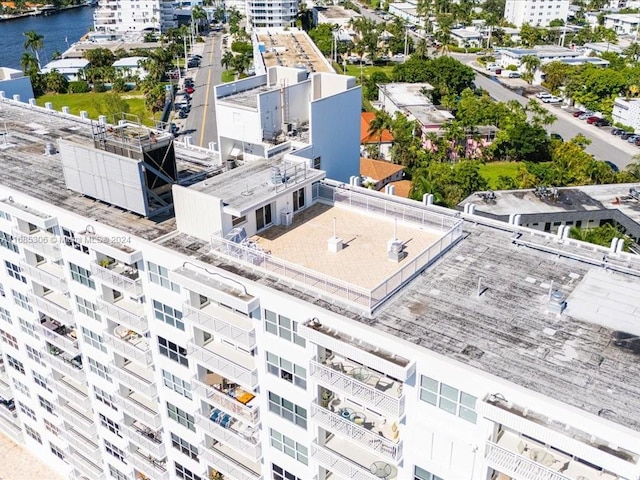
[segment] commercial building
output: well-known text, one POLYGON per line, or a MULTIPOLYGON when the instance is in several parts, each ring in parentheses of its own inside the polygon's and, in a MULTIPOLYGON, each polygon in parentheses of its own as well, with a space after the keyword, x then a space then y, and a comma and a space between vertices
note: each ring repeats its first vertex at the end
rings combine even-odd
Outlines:
POLYGON ((508 22, 520 27, 525 24, 529 24, 534 26, 547 27, 552 20, 560 19, 566 23, 569 12, 570 0, 506 0, 505 7, 504 17, 508 22))
POLYGON ((636 130, 640 129, 640 99, 634 98, 616 97, 613 104, 612 117, 614 122, 629 126, 636 130))
POLYGON ((474 215, 407 200, 326 179, 324 172, 292 159, 259 159, 222 174, 216 160, 172 146, 170 137, 129 124, 93 124, 3 100, 0 115, 8 130, 8 147, 0 149, 4 175, 0 176, 0 284, 0 346, 4 363, 0 373, 0 428, 73 479, 210 479, 316 479, 404 480, 513 478, 520 480, 633 480, 640 475, 640 442, 638 350, 639 267, 636 257, 474 215), (138 213, 139 197, 175 208, 138 213))
POLYGON ((125 38, 132 33, 164 33, 169 29, 178 27, 174 12, 174 2, 170 0, 152 0, 144 3, 133 0, 100 0, 98 7, 94 12, 94 31, 88 36, 95 41, 115 41, 125 38))

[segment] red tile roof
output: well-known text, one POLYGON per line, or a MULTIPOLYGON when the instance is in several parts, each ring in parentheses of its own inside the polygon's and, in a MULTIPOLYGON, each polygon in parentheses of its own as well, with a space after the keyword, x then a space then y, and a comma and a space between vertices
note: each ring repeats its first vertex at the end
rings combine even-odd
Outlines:
MULTIPOLYGON (((361 112, 361 144, 378 144, 379 140, 379 134, 369 134, 369 128, 370 122, 375 118, 375 114, 372 112, 361 112)), ((381 135, 381 143, 390 143, 394 141, 394 138, 390 131, 384 128, 381 135)))
POLYGON ((383 160, 377 160, 366 158, 360 158, 360 175, 366 178, 370 178, 377 181, 383 180, 403 170, 403 166, 394 164, 383 160))
POLYGON ((408 199, 411 188, 413 183, 409 180, 398 180, 400 181, 390 182, 389 185, 393 185, 395 188, 395 196, 403 197, 408 199))

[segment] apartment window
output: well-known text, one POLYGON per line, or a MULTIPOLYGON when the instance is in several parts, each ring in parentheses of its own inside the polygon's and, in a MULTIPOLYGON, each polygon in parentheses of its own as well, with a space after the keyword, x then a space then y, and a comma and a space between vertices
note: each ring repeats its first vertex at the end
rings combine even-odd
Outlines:
POLYGON ((130 477, 121 472, 110 464, 108 465, 109 469, 109 473, 111 477, 116 479, 117 480, 128 480, 129 478, 130 477))
POLYGON ((20 329, 32 337, 39 340, 40 336, 35 332, 35 328, 32 322, 27 321, 21 318, 17 319, 19 320, 20 329))
POLYGON ((57 436, 59 435, 59 428, 54 424, 45 418, 43 421, 45 428, 54 435, 57 436))
POLYGON ((42 440, 40 434, 28 425, 24 424, 25 430, 25 432, 32 438, 40 444, 42 444, 42 440))
POLYGON ((97 400, 101 402, 114 410, 117 410, 114 400, 113 396, 107 392, 95 386, 94 387, 94 394, 97 400))
POLYGON ((421 376, 420 389, 420 399, 426 402, 472 423, 475 423, 477 415, 475 411, 476 397, 433 379, 425 376, 421 376))
POLYGON ((199 461, 198 456, 198 448, 171 432, 171 439, 173 447, 177 449, 194 460, 199 461))
POLYGON ((185 467, 181 465, 174 461, 175 465, 176 476, 181 479, 186 480, 202 480, 200 479, 202 478, 195 474, 185 467))
POLYGON ((19 349, 18 343, 16 337, 3 330, 0 330, 0 339, 5 343, 11 346, 15 349, 19 349))
POLYGON ((179 293, 181 288, 176 284, 170 281, 168 277, 168 269, 166 268, 150 262, 147 262, 147 267, 150 281, 163 287, 179 293))
POLYGON ((173 308, 163 304, 153 299, 153 306, 156 319, 160 320, 166 323, 183 331, 185 330, 185 326, 182 320, 182 312, 173 308))
POLYGON ((100 413, 99 416, 101 425, 103 426, 113 433, 119 437, 121 437, 119 429, 119 423, 111 419, 100 413))
POLYGON ((3 211, 0 211, 0 218, 2 218, 8 221, 11 221, 12 218, 11 215, 3 211))
POLYGON ((32 371, 34 382, 41 387, 49 391, 50 391, 47 384, 47 378, 42 375, 34 371, 33 373, 32 371))
POLYGON ((16 379, 12 379, 15 388, 25 396, 30 399, 30 395, 28 386, 16 379))
POLYGON ((86 254, 89 254, 89 248, 83 245, 76 240, 74 232, 70 230, 63 227, 62 230, 63 240, 66 245, 71 247, 86 254))
POLYGON ((16 402, 20 411, 25 415, 30 418, 34 421, 37 421, 37 418, 35 412, 30 408, 20 402, 16 402))
POLYGON ((124 452, 122 450, 105 439, 104 441, 104 445, 107 452, 108 453, 118 459, 124 463, 126 463, 125 458, 124 452))
POLYGON ((25 371, 23 363, 9 355, 6 355, 9 366, 10 366, 19 372, 25 375, 25 371))
POLYGON ((89 367, 90 371, 91 371, 99 376, 104 379, 110 380, 110 372, 108 367, 97 361, 91 358, 88 358, 89 367))
POLYGON ((95 289, 95 284, 91 277, 91 272, 88 270, 73 263, 69 263, 71 274, 72 279, 90 288, 95 289))
POLYGON ((293 205, 294 211, 298 211, 300 209, 304 208, 305 204, 305 190, 306 189, 302 188, 298 190, 293 192, 293 205))
POLYGON ((313 168, 319 170, 321 169, 321 157, 319 156, 320 157, 315 157, 313 160, 313 168))
POLYGON ((45 365, 45 363, 42 359, 42 355, 40 351, 34 348, 29 345, 26 345, 26 349, 28 357, 37 363, 41 365, 45 365))
POLYGON ((45 409, 48 412, 52 414, 54 413, 54 408, 52 404, 47 400, 40 396, 38 396, 39 403, 41 407, 45 409))
POLYGON ((265 310, 265 322, 266 331, 270 333, 278 336, 286 340, 291 341, 304 348, 306 345, 305 339, 301 337, 297 334, 297 329, 298 323, 282 315, 279 315, 269 310, 265 310))
POLYGON ((183 396, 189 399, 192 399, 191 388, 190 382, 183 380, 167 371, 164 370, 162 371, 163 375, 164 385, 178 393, 183 396))
POLYGON ((272 464, 273 478, 273 480, 301 480, 301 479, 288 472, 282 468, 274 464, 272 464))
POLYGON ((271 392, 268 393, 269 403, 269 409, 276 414, 305 429, 307 428, 307 410, 271 392))
POLYGON ((50 443, 50 448, 51 452, 55 455, 60 459, 63 460, 65 459, 65 455, 63 450, 52 443, 50 443))
POLYGON ((306 390, 306 369, 269 352, 266 352, 267 360, 267 368, 270 373, 296 385, 297 386, 306 390))
POLYGON ((0 245, 16 253, 20 253, 17 245, 13 242, 13 238, 11 235, 4 232, 0 231, 0 245))
POLYGON ((442 478, 435 475, 415 465, 414 470, 414 480, 443 480, 442 478))
POLYGON ((0 319, 1 319, 10 324, 12 324, 11 315, 9 311, 1 307, 0 308, 0 319))
POLYGON ((187 367, 189 366, 187 357, 187 353, 186 349, 172 342, 167 340, 162 337, 158 337, 159 346, 159 350, 161 354, 169 358, 178 363, 187 367))
POLYGON ((308 465, 308 452, 307 447, 280 433, 273 429, 270 429, 271 446, 280 451, 306 465, 308 465))
POLYGON ((194 417, 186 412, 175 406, 167 402, 167 406, 168 416, 177 422, 191 430, 195 431, 194 421, 194 417))
POLYGON ((22 270, 19 266, 5 260, 4 262, 8 275, 19 281, 23 283, 27 283, 25 277, 21 274, 22 270))
POLYGON ((268 204, 259 208, 255 211, 256 217, 256 226, 258 231, 263 229, 268 226, 272 224, 272 219, 271 204, 268 204))
POLYGON ((104 340, 102 336, 84 327, 81 327, 84 341, 89 344, 95 348, 100 350, 106 354, 107 350, 104 344, 104 340))
POLYGON ((97 306, 93 303, 87 300, 76 295, 75 297, 77 306, 79 311, 83 314, 98 321, 102 321, 100 315, 96 313, 97 311, 97 306))
POLYGON ((14 303, 29 311, 30 312, 32 312, 32 308, 30 306, 28 302, 28 297, 25 295, 21 293, 14 290, 12 290, 13 300, 14 298, 14 303))

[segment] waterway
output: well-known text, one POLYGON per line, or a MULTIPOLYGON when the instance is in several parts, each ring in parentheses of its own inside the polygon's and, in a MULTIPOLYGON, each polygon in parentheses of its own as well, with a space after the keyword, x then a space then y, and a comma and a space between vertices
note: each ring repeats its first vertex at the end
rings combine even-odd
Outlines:
POLYGON ((41 65, 45 65, 56 51, 63 52, 72 44, 79 40, 86 33, 93 24, 93 7, 82 7, 66 10, 49 16, 29 16, 0 22, 0 38, 2 42, 0 49, 0 67, 8 67, 21 69, 20 58, 25 51, 24 46, 25 37, 22 33, 32 30, 43 36, 44 47, 40 54, 41 65))

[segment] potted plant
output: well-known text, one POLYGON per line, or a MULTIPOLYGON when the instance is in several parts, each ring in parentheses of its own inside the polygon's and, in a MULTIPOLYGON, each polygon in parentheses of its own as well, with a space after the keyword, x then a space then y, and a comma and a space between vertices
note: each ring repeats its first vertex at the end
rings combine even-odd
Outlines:
POLYGON ((104 268, 108 268, 111 263, 112 263, 111 259, 107 258, 103 259, 102 259, 98 262, 100 266, 104 268))
POLYGON ((328 390, 323 390, 321 396, 321 402, 323 407, 326 408, 328 407, 330 401, 332 400, 333 396, 333 392, 332 392, 328 390))
POLYGON ((224 475, 216 470, 211 470, 209 474, 209 480, 224 480, 224 475))

